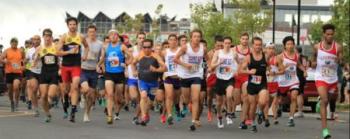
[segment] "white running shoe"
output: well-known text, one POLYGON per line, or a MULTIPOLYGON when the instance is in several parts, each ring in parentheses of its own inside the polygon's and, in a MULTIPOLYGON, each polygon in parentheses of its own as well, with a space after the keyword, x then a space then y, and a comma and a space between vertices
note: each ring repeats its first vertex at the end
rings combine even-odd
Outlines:
POLYGON ((223 120, 221 119, 217 119, 218 123, 217 125, 219 129, 225 128, 224 127, 223 120))
POLYGON ((226 118, 227 125, 229 125, 233 124, 233 120, 228 116, 226 118))
POLYGON ((83 122, 88 123, 86 122, 90 122, 89 115, 86 113, 84 113, 84 115, 83 122))

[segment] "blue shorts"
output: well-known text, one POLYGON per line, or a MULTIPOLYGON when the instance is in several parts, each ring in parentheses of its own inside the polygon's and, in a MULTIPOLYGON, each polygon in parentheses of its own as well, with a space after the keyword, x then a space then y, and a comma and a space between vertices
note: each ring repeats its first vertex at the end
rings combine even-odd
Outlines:
POLYGON ((133 86, 138 87, 138 80, 136 79, 128 79, 127 82, 128 87, 129 86, 133 86))
POLYGON ((151 82, 147 82, 145 81, 139 80, 138 85, 139 83, 139 88, 140 92, 146 91, 147 92, 147 96, 153 101, 155 97, 154 93, 153 95, 151 91, 152 90, 153 90, 157 89, 159 85, 158 86, 158 81, 151 82))
POLYGON ((80 83, 87 82, 88 82, 89 87, 92 88, 96 88, 97 84, 98 74, 95 70, 86 70, 82 69, 80 80, 80 83))

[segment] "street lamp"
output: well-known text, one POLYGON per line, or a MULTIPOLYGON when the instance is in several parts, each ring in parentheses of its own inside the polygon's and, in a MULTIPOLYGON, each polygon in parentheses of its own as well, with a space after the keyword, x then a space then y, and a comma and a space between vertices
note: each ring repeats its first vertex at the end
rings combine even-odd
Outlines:
POLYGON ((298 18, 297 33, 297 44, 299 47, 300 43, 300 18, 301 14, 300 16, 301 6, 301 0, 298 0, 298 18))
POLYGON ((273 19, 272 23, 273 21, 272 27, 273 25, 273 28, 272 31, 273 29, 272 34, 272 42, 275 43, 275 4, 276 6, 275 0, 271 0, 273 1, 273 19))

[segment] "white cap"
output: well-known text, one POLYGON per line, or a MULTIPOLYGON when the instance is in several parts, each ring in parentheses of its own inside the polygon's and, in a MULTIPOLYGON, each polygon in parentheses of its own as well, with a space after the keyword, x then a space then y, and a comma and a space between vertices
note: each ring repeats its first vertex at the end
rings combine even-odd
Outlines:
POLYGON ((270 42, 266 43, 265 47, 268 48, 275 48, 275 44, 271 43, 273 42, 270 42))

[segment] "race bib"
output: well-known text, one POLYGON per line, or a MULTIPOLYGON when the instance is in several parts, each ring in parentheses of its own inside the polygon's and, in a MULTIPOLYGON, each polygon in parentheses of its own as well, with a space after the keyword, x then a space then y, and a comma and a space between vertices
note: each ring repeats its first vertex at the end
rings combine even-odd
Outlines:
POLYGON ((69 50, 73 49, 77 47, 77 45, 68 45, 68 50, 69 50))
POLYGON ((176 68, 176 64, 175 63, 171 63, 170 65, 169 63, 168 70, 170 72, 174 72, 176 68))
POLYGON ((195 73, 193 72, 198 72, 199 71, 199 67, 201 67, 197 64, 192 64, 190 72, 195 73))
POLYGON ((230 67, 220 67, 219 69, 219 73, 222 74, 230 74, 232 72, 232 68, 230 67))
POLYGON ((262 78, 262 76, 260 76, 252 75, 251 78, 251 83, 258 85, 261 84, 262 78))
POLYGON ((111 67, 115 67, 120 66, 119 59, 118 57, 113 57, 115 58, 111 58, 110 63, 111 67))
POLYGON ((285 80, 292 80, 293 73, 291 72, 286 72, 284 76, 285 76, 285 80))
POLYGON ((44 59, 45 64, 54 64, 55 62, 55 57, 53 56, 45 56, 44 59))
POLYGON ((12 63, 12 68, 18 70, 16 69, 20 69, 20 65, 17 63, 12 63))
POLYGON ((322 76, 327 77, 331 77, 335 75, 335 70, 329 67, 326 67, 322 68, 322 76))

